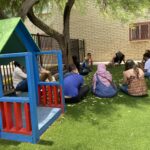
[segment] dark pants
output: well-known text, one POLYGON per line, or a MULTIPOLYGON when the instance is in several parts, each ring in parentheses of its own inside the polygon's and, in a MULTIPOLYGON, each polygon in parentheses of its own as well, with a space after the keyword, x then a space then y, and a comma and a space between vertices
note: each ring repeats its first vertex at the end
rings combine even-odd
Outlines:
POLYGON ((127 94, 129 94, 128 91, 128 85, 124 84, 120 87, 121 91, 122 91, 127 94))
POLYGON ((88 68, 83 68, 85 69, 82 69, 79 71, 80 75, 84 76, 89 74, 89 72, 90 72, 88 68))
POLYGON ((82 97, 86 96, 87 92, 88 94, 89 88, 86 84, 85 86, 81 87, 77 96, 75 97, 69 98, 65 98, 65 102, 68 103, 75 103, 79 102, 84 98, 82 97))
POLYGON ((27 79, 24 80, 19 83, 17 84, 19 85, 17 85, 15 90, 18 91, 27 92, 28 90, 28 88, 27 79))
POLYGON ((145 72, 144 75, 146 77, 150 78, 150 73, 149 72, 145 72))

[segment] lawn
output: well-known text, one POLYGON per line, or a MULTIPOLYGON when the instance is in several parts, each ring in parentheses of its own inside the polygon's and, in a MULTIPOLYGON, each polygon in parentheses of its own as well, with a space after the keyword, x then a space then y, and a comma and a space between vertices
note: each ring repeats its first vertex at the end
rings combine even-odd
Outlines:
MULTIPOLYGON (((0 140, 0 150, 27 150, 31 149, 36 150, 95 150, 149 150, 150 148, 150 97, 131 97, 126 95, 119 91, 117 96, 113 98, 108 99, 102 98, 98 98, 89 93, 85 99, 81 103, 73 105, 66 105, 67 112, 52 125, 44 134, 38 144, 34 144, 17 142, 2 140, 0 140)), ((114 80, 117 84, 121 83, 122 76, 123 66, 118 67, 110 68, 110 71, 113 75, 114 80)), ((90 86, 93 72, 85 79, 90 86)), ((149 88, 150 90, 150 83, 149 88)))

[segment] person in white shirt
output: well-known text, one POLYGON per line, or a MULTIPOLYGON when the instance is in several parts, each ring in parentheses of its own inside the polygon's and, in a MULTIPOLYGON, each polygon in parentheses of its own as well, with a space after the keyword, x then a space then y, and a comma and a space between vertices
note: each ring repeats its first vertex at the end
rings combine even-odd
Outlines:
POLYGON ((15 67, 13 74, 13 85, 16 91, 18 91, 27 92, 28 90, 27 78, 27 74, 23 72, 23 71, 20 64, 19 63, 15 61, 14 63, 15 67))
POLYGON ((144 55, 145 64, 144 67, 144 76, 146 77, 150 77, 150 59, 148 54, 146 52, 144 55))

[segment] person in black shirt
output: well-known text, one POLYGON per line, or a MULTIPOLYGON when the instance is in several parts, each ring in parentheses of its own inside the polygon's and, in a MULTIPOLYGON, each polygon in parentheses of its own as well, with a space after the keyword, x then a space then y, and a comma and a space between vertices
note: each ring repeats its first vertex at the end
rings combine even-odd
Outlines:
POLYGON ((122 61, 125 63, 125 56, 122 52, 118 51, 117 54, 116 52, 114 58, 113 56, 112 63, 115 64, 119 64, 120 65, 122 61))

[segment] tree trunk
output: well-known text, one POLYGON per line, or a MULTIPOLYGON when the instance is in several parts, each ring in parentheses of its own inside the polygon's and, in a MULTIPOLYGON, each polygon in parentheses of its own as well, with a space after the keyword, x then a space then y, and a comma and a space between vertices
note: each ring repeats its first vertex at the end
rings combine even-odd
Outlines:
POLYGON ((67 60, 66 65, 73 63, 72 58, 72 56, 70 44, 70 16, 71 10, 75 1, 76 0, 68 0, 66 3, 64 11, 63 22, 63 31, 65 46, 65 51, 66 49, 65 53, 67 60))
MULTIPOLYGON (((64 38, 63 34, 61 34, 48 26, 38 18, 34 15, 33 9, 30 9, 30 10, 27 15, 29 19, 32 23, 43 31, 47 34, 53 38, 57 40, 57 42, 58 42, 63 54, 63 57, 67 58, 66 57, 66 50, 65 45, 64 38)), ((68 64, 67 61, 67 59, 64 59, 64 64, 68 64)))
POLYGON ((33 11, 33 8, 30 9, 27 15, 29 19, 32 23, 43 31, 47 34, 53 38, 55 38, 58 42, 62 50, 64 55, 65 55, 66 61, 64 62, 68 67, 68 63, 69 64, 73 62, 72 59, 72 57, 70 45, 70 26, 69 28, 70 22, 70 13, 73 5, 75 1, 76 0, 68 0, 66 3, 64 11, 63 20, 63 34, 61 34, 53 29, 51 28, 43 22, 38 18, 35 15, 33 11))

